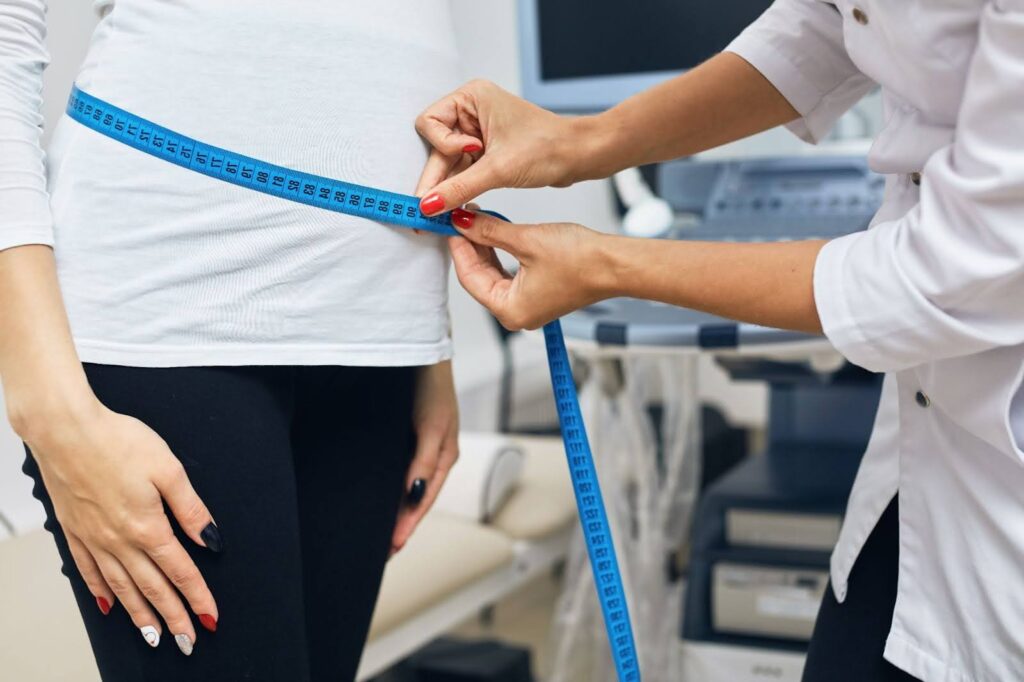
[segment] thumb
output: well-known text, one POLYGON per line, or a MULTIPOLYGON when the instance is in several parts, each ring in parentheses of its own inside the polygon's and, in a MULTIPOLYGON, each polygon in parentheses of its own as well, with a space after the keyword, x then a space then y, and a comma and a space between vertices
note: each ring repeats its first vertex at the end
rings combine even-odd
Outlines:
POLYGON ((417 123, 417 130, 433 148, 448 157, 456 157, 463 153, 470 153, 479 152, 483 145, 482 140, 478 137, 463 133, 453 126, 454 122, 447 122, 432 116, 424 116, 417 123))
POLYGON ((471 165, 463 171, 449 178, 438 185, 421 200, 420 208, 424 215, 431 216, 466 204, 485 192, 501 186, 500 178, 493 168, 493 163, 488 162, 486 154, 479 161, 471 165))
POLYGON ((208 509, 194 489, 183 466, 178 461, 168 472, 155 481, 157 488, 181 527, 193 541, 215 552, 223 551, 223 543, 220 533, 208 509))
POLYGON ((452 224, 462 236, 479 245, 499 248, 519 259, 522 253, 522 237, 523 227, 485 213, 458 208, 452 211, 452 224))

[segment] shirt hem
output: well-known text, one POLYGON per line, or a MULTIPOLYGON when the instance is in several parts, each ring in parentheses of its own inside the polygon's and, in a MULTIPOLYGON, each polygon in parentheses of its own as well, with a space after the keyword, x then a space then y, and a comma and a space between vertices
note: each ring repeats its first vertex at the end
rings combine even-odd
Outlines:
POLYGON ((968 676, 958 669, 950 665, 938 657, 915 644, 909 637, 893 628, 888 636, 884 653, 884 658, 898 668, 924 682, 976 682, 974 678, 968 676))
MULTIPOLYGON (((868 539, 874 530, 886 508, 899 491, 898 483, 884 499, 884 503, 869 507, 871 523, 862 525, 853 536, 848 539, 841 537, 830 558, 830 574, 833 593, 838 603, 845 603, 847 595, 850 574, 868 539)), ((848 509, 847 518, 851 520, 854 516, 848 509)), ((877 501, 883 501, 881 495, 877 501)))
POLYGON ((426 366, 452 359, 452 345, 450 340, 431 344, 335 344, 323 345, 301 344, 230 344, 198 346, 173 346, 154 344, 126 344, 92 340, 75 339, 75 344, 80 360, 87 363, 120 366, 158 368, 208 366, 358 366, 375 367, 426 366))

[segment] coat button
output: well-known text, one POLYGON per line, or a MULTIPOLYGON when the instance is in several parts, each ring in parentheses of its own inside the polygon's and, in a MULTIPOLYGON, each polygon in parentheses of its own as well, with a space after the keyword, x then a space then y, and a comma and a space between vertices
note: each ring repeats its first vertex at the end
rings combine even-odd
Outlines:
POLYGON ((930 398, 926 394, 921 391, 916 391, 915 399, 918 405, 923 408, 926 408, 930 406, 930 398))
POLYGON ((858 8, 854 8, 852 11, 852 16, 859 24, 863 25, 867 25, 869 20, 867 15, 862 9, 858 8))
POLYGON ((914 172, 910 174, 910 179, 912 183, 916 186, 920 186, 922 179, 922 174, 919 172, 914 172))

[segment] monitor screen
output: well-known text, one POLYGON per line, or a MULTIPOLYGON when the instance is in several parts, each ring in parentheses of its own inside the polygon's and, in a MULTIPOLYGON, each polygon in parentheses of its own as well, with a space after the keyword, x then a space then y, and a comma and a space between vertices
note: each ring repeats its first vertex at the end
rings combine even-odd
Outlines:
POLYGON ((692 68, 721 50, 748 25, 761 14, 769 3, 764 0, 635 0, 631 1, 557 0, 538 3, 538 10, 542 77, 546 80, 681 70, 692 68))
POLYGON ((595 109, 607 106, 662 79, 695 66, 719 52, 771 4, 770 0, 569 0, 520 0, 524 75, 524 92, 540 103, 558 108, 595 109))

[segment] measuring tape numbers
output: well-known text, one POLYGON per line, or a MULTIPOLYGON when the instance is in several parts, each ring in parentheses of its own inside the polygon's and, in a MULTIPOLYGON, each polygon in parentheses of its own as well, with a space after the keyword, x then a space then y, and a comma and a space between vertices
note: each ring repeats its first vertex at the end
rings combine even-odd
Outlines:
MULTIPOLYGON (((86 127, 133 148, 203 175, 306 205, 397 226, 453 236, 460 234, 450 224, 450 213, 429 217, 422 215, 417 197, 353 184, 286 168, 206 144, 148 121, 82 91, 77 86, 72 89, 67 108, 68 116, 86 127)), ((582 417, 568 354, 558 320, 544 326, 547 356, 559 421, 580 519, 613 658, 620 682, 640 682, 640 673, 624 589, 591 450, 582 417)))

